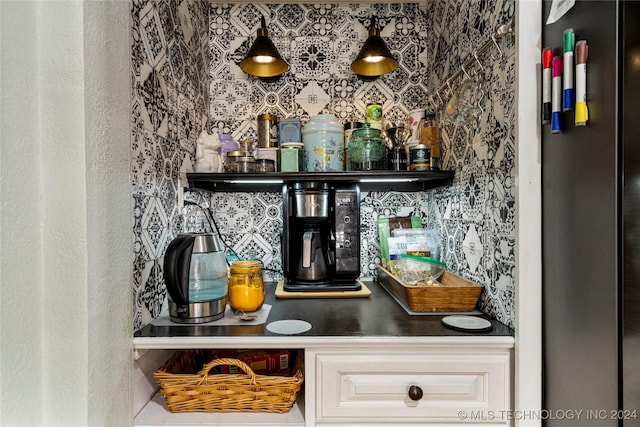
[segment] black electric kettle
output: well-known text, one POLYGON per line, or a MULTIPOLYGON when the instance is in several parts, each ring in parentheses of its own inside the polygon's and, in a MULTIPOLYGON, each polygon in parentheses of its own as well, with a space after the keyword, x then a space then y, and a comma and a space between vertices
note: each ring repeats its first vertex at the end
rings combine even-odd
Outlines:
POLYGON ((178 235, 168 246, 164 258, 164 276, 169 298, 168 297, 170 320, 179 323, 200 323, 212 321, 223 317, 226 308, 228 288, 228 270, 224 250, 217 235, 209 233, 190 233, 178 235))

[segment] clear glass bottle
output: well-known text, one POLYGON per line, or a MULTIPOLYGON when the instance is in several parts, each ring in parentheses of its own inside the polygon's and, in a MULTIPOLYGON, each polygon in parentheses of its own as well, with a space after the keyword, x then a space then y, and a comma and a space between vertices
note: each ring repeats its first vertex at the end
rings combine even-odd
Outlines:
POLYGON ((436 114, 426 111, 425 117, 421 120, 419 125, 420 133, 420 144, 430 147, 430 151, 429 170, 434 171, 440 170, 440 128, 436 119, 436 114))
POLYGON ((261 261, 236 261, 231 264, 229 283, 229 305, 235 311, 251 312, 259 310, 262 306, 265 298, 264 291, 263 270, 261 261))

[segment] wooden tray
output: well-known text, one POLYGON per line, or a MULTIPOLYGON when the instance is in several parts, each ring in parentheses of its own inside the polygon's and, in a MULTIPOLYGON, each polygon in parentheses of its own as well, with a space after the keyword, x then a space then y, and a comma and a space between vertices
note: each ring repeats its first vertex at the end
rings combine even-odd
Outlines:
POLYGON ((407 286, 397 277, 380 265, 377 265, 378 279, 389 291, 412 311, 417 312, 470 312, 474 310, 484 286, 468 280, 446 270, 438 281, 440 286, 407 286))

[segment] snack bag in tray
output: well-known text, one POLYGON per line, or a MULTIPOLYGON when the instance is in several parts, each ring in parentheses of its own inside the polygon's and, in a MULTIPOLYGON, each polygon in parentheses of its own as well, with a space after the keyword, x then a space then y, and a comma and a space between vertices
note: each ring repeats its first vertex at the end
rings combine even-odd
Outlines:
POLYGON ((380 218, 378 220, 378 227, 380 243, 382 264, 385 265, 390 261, 390 252, 389 239, 392 235, 392 231, 399 229, 418 229, 422 227, 422 225, 419 217, 411 216, 406 217, 380 218))
POLYGON ((389 240, 390 252, 390 258, 394 259, 403 254, 429 257, 438 260, 440 254, 437 236, 437 232, 434 230, 420 228, 418 229, 397 229, 392 231, 392 236, 389 240), (398 249, 395 255, 391 248, 394 243, 398 249))

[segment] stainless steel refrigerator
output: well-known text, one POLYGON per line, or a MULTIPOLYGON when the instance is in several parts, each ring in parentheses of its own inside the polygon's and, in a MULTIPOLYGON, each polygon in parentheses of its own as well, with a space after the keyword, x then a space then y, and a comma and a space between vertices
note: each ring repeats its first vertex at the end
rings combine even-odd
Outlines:
POLYGON ((586 88, 589 119, 585 127, 575 127, 575 112, 562 112, 562 131, 553 135, 551 125, 542 125, 543 229, 543 408, 543 426, 640 426, 640 1, 589 1, 577 0, 574 7, 555 23, 546 25, 552 1, 544 1, 542 47, 554 47, 554 55, 562 55, 564 30, 573 28, 577 40, 585 39, 588 44, 586 88))

